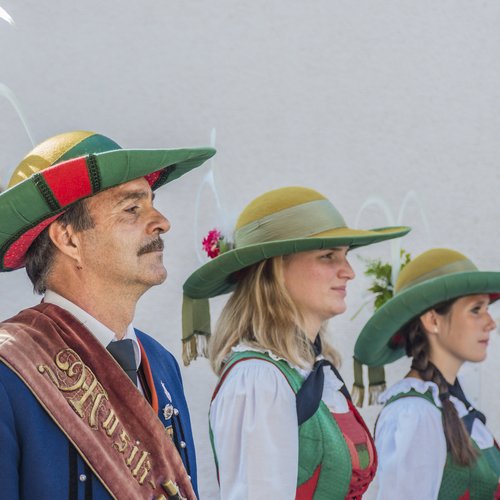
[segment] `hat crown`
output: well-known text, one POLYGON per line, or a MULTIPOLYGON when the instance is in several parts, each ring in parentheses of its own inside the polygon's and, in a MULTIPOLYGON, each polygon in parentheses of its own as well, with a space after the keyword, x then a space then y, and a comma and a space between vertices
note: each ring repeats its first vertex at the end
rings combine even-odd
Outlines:
POLYGON ((15 169, 8 184, 9 188, 21 182, 35 174, 58 163, 82 156, 120 149, 122 148, 114 141, 102 135, 89 131, 73 131, 60 134, 49 138, 38 145, 29 153, 25 157, 15 169))
POLYGON ((276 213, 295 206, 318 200, 326 200, 326 197, 313 189, 300 187, 284 187, 267 192, 257 197, 244 208, 239 217, 236 224, 236 230, 261 218, 271 216, 276 213))
POLYGON ((235 246, 240 247, 268 242, 315 237, 325 232, 345 227, 345 222, 342 216, 328 199, 316 191, 308 188, 298 187, 285 187, 265 193, 254 200, 243 210, 237 222, 234 237, 235 246))
POLYGON ((459 252, 449 249, 441 248, 437 248, 426 251, 408 263, 403 269, 399 275, 395 285, 395 295, 422 282, 435 278, 460 272, 477 271, 477 267, 464 255, 459 252))

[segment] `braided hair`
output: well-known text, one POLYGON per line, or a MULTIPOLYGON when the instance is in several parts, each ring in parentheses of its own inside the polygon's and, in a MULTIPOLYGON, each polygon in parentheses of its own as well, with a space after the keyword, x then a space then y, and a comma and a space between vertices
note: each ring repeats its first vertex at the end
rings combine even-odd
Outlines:
MULTIPOLYGON (((478 455, 472 444, 467 431, 454 405, 449 399, 448 384, 441 372, 430 360, 430 346, 428 338, 420 318, 416 317, 404 326, 400 332, 405 340, 406 354, 413 359, 411 368, 419 373, 423 381, 432 381, 437 385, 442 406, 442 415, 443 427, 448 450, 456 464, 463 466, 469 466, 473 464, 478 455)), ((432 308, 436 313, 443 316, 449 314, 452 306, 456 298, 436 305, 432 308)))

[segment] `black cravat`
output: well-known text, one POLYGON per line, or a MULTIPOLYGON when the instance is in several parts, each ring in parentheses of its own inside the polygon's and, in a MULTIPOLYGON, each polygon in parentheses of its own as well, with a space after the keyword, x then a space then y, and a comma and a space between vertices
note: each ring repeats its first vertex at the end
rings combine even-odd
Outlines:
MULTIPOLYGON (((339 380, 343 382, 342 378, 333 364, 325 359, 314 362, 313 370, 305 380, 296 395, 297 416, 299 425, 306 421, 316 412, 319 407, 323 392, 324 382, 324 366, 329 366, 339 380)), ((314 352, 317 356, 321 354, 321 342, 318 334, 313 345, 314 352)), ((349 392, 344 384, 340 390, 347 400, 351 399, 349 392)))
POLYGON ((449 394, 455 397, 464 403, 468 411, 466 415, 461 418, 470 436, 471 435, 473 423, 476 418, 485 424, 486 424, 486 418, 484 414, 473 407, 466 398, 464 393, 457 378, 454 385, 448 384, 448 388, 449 394))
POLYGON ((124 340, 114 341, 107 345, 107 349, 113 357, 119 364, 135 385, 137 386, 137 371, 133 341, 130 339, 122 339, 124 340))

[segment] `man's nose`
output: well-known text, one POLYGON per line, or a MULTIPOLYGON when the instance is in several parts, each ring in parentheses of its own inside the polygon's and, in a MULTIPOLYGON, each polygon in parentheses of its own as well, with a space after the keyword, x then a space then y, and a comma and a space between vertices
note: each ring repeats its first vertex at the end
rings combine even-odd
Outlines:
POLYGON ((151 229, 151 232, 158 232, 158 234, 163 234, 170 230, 171 226, 170 222, 161 212, 154 208, 153 209, 153 214, 152 221, 150 225, 151 229))

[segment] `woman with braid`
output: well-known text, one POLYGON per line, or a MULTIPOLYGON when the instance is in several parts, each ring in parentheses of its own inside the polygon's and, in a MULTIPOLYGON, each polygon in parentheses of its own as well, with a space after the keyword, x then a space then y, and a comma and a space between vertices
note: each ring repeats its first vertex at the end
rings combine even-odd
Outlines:
POLYGON ((471 405, 462 390, 456 375, 464 362, 479 362, 485 360, 490 334, 496 326, 488 310, 490 302, 500 297, 500 272, 481 272, 463 255, 450 249, 432 249, 420 255, 403 268, 398 278, 393 297, 379 309, 363 328, 355 347, 355 359, 370 366, 379 366, 393 362, 405 354, 412 358, 411 368, 405 378, 384 392, 378 400, 385 405, 376 424, 375 439, 379 459, 378 480, 378 499, 431 500, 499 499, 500 451, 494 438, 487 428, 485 416, 471 405))
MULTIPOLYGON (((300 187, 287 187, 260 195, 244 209, 237 222, 234 237, 234 248, 222 253, 193 273, 184 285, 185 298, 184 321, 199 333, 204 323, 196 315, 186 322, 192 299, 205 299, 233 291, 221 315, 211 342, 211 363, 219 378, 210 409, 210 427, 222 500, 261 499, 283 500, 298 499, 334 500, 359 499, 375 475, 376 459, 372 438, 361 417, 350 401, 349 394, 336 370, 334 350, 328 344, 323 330, 326 320, 345 311, 348 282, 355 277, 346 255, 350 248, 374 243, 406 234, 410 228, 402 227, 364 231, 348 228, 339 212, 326 198, 316 191, 300 187)), ((220 242, 213 242, 209 250, 221 248, 220 242)))

